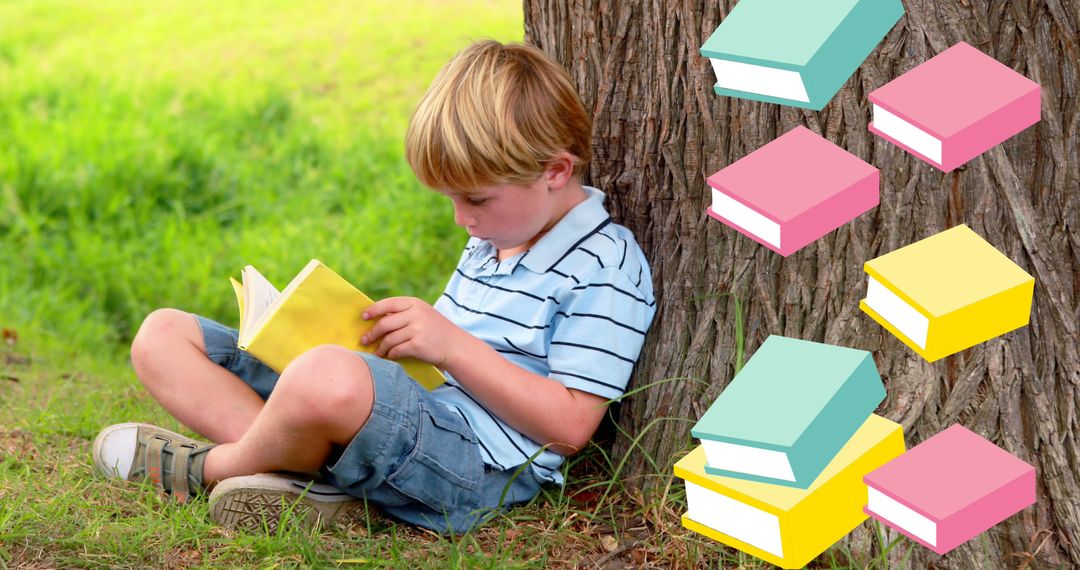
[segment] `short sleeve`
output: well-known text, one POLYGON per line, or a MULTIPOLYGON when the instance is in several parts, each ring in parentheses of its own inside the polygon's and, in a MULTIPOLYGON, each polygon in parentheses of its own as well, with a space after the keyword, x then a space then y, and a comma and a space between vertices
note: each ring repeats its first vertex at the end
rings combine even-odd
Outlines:
POLYGON ((552 322, 552 332, 548 356, 549 376, 566 386, 612 399, 622 395, 639 356, 644 339, 655 312, 655 301, 651 295, 643 293, 623 271, 613 268, 606 268, 597 271, 571 289, 559 302, 559 307, 552 322))

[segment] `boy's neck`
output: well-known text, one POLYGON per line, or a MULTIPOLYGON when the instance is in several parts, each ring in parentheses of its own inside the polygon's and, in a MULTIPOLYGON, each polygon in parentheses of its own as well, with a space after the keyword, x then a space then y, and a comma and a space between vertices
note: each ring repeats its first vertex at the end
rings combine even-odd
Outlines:
POLYGON ((527 242, 514 248, 503 249, 497 250, 497 260, 502 261, 528 250, 534 245, 569 212, 575 207, 586 200, 588 195, 578 180, 571 179, 559 192, 561 198, 553 216, 539 233, 527 242))

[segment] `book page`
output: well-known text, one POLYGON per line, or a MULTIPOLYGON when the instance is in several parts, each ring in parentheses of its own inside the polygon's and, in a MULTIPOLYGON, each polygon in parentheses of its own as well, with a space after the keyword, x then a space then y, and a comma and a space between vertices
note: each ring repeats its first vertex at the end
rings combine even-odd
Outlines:
POLYGON ((890 136, 929 159, 939 166, 943 164, 943 141, 938 138, 878 105, 874 104, 872 108, 872 124, 879 131, 890 136))
MULTIPOLYGON (((374 302, 346 280, 316 259, 312 259, 279 294, 253 269, 244 273, 246 280, 244 289, 252 288, 247 304, 251 307, 251 315, 244 318, 248 323, 247 330, 241 332, 238 346, 274 370, 281 372, 294 359, 312 347, 329 344, 341 346, 351 350, 371 350, 359 344, 360 337, 375 324, 362 318, 362 312, 374 302), (265 282, 258 285, 256 279, 265 282)), ((432 389, 444 382, 445 378, 437 368, 420 360, 405 358, 399 361, 405 371, 427 389, 432 389)))
POLYGON ((783 557, 784 553, 780 520, 778 516, 750 505, 734 497, 727 496, 686 480, 687 517, 694 521, 765 551, 776 556, 783 557))
POLYGON ((894 326, 904 335, 922 349, 926 351, 930 320, 886 286, 869 275, 868 282, 866 304, 883 318, 894 326))
POLYGON ((797 481, 792 468, 789 457, 786 452, 715 440, 703 439, 702 444, 707 457, 708 466, 718 469, 766 477, 793 482, 797 481))
POLYGON ((869 511, 887 520, 916 537, 933 546, 937 546, 938 540, 937 523, 904 504, 873 487, 868 487, 868 501, 866 507, 869 511))
POLYGON ((782 228, 780 224, 768 218, 716 188, 712 188, 713 199, 712 204, 712 211, 777 248, 781 247, 782 228))
POLYGON ((801 74, 795 71, 716 58, 711 59, 718 87, 808 103, 810 100, 801 74))
POLYGON ((255 325, 273 304, 280 294, 274 286, 251 265, 244 267, 242 274, 243 289, 245 298, 243 315, 240 327, 241 338, 245 336, 255 325))

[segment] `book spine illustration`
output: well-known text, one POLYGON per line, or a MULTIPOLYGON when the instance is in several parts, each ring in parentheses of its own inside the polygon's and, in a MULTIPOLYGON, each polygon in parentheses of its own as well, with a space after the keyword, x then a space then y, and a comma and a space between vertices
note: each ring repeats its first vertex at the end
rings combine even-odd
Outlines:
POLYGON ((1036 498, 1035 470, 1033 468, 993 492, 970 504, 956 513, 940 522, 938 526, 938 545, 935 550, 941 553, 951 550, 990 528, 1035 502, 1036 498))
POLYGON ((942 169, 947 172, 951 171, 1022 131, 1040 120, 1041 89, 1036 85, 1029 92, 946 140, 943 145, 943 162, 942 169))
POLYGON ((877 45, 892 28, 905 12, 901 0, 860 0, 809 62, 803 75, 810 98, 810 108, 817 110, 822 109, 872 52, 877 45))
POLYGON ((789 255, 833 231, 873 208, 879 204, 880 172, 875 168, 874 171, 845 189, 832 196, 785 224, 782 230, 784 237, 781 250, 782 255, 789 255))

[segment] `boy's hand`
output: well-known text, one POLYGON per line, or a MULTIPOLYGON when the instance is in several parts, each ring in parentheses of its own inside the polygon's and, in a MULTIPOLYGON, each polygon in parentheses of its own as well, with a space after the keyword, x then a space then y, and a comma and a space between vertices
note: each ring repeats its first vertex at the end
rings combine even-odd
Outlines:
POLYGON ((414 357, 444 369, 454 346, 461 346, 461 336, 467 334, 424 301, 413 297, 391 297, 372 304, 361 315, 364 320, 380 319, 360 340, 363 345, 379 344, 375 354, 383 358, 394 359, 414 357))

